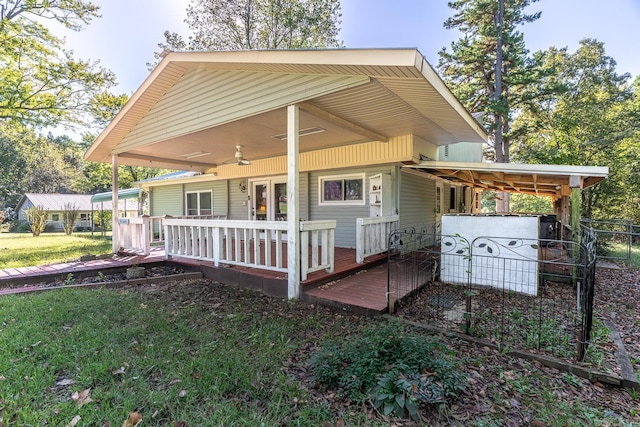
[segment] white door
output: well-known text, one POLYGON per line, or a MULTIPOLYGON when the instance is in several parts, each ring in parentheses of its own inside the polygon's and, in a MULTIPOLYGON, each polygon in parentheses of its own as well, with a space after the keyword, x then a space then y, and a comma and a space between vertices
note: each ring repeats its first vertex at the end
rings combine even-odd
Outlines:
POLYGON ((271 208, 273 205, 269 203, 270 193, 270 183, 267 179, 263 181, 255 181, 251 182, 251 201, 250 220, 271 220, 273 215, 272 209, 271 208))

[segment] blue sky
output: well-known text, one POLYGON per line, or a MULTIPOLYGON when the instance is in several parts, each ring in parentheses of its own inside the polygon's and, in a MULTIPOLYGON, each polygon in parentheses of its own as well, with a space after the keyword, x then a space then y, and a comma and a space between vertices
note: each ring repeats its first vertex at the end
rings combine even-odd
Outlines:
MULTIPOLYGON (((188 36, 187 27, 183 22, 189 0, 91 0, 101 7, 102 16, 80 33, 53 31, 67 39, 67 47, 74 50, 78 58, 100 60, 101 64, 115 73, 120 83, 116 91, 129 94, 136 90, 148 74, 146 63, 151 62, 158 43, 164 41, 163 32, 169 30, 188 36)), ((530 11, 542 10, 542 17, 537 21, 522 27, 528 48, 532 51, 545 49, 551 46, 567 47, 573 52, 582 38, 595 38, 605 43, 606 53, 617 61, 619 73, 629 72, 634 76, 640 76, 640 0, 540 0, 531 7, 530 11)), ((445 0, 341 0, 343 17, 341 37, 348 48, 394 47, 417 47, 432 65, 437 66, 439 50, 458 38, 455 31, 443 29, 443 23, 452 13, 445 0)))

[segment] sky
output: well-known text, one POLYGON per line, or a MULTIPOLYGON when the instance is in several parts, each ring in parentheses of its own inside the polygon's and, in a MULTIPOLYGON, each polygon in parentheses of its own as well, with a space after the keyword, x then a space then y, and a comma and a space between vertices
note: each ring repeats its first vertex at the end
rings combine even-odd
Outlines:
MULTIPOLYGON (((79 33, 53 28, 54 34, 66 38, 66 48, 74 50, 76 58, 96 60, 116 74, 118 82, 115 92, 131 95, 150 73, 146 64, 154 61, 153 52, 159 50, 157 44, 164 41, 163 31, 177 32, 187 38, 189 31, 184 21, 189 0, 91 0, 101 7, 101 16, 79 33)), ((570 52, 575 51, 583 38, 594 38, 604 43, 607 55, 616 60, 618 73, 629 73, 633 76, 640 76, 640 0, 539 0, 529 8, 529 12, 542 11, 542 18, 519 28, 525 35, 526 47, 531 51, 544 50, 552 46, 568 48, 570 52)), ((454 11, 447 6, 448 0, 341 0, 342 11, 341 38, 347 48, 373 48, 384 47, 417 48, 434 67, 438 64, 438 52, 460 36, 455 31, 444 29, 443 23, 454 11)))

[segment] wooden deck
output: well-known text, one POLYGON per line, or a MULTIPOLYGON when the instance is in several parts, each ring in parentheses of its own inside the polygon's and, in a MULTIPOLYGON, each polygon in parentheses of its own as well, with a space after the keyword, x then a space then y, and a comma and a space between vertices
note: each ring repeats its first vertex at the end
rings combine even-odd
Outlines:
MULTIPOLYGON (((385 312, 387 308, 387 285, 386 254, 368 257, 363 264, 355 264, 355 249, 335 248, 334 272, 330 273, 323 270, 310 273, 308 279, 302 282, 302 291, 301 300, 333 307, 345 311, 369 315, 377 315, 385 312)), ((54 278, 64 278, 70 273, 77 277, 95 275, 99 271, 105 273, 109 271, 121 270, 132 264, 158 264, 166 262, 163 247, 155 247, 149 256, 130 254, 100 259, 39 266, 0 270, 0 296, 3 288, 20 284, 37 283, 54 278)), ((276 297, 287 298, 287 273, 237 266, 221 266, 216 269, 211 262, 175 257, 168 261, 193 269, 199 269, 207 277, 232 286, 254 289, 276 297)))

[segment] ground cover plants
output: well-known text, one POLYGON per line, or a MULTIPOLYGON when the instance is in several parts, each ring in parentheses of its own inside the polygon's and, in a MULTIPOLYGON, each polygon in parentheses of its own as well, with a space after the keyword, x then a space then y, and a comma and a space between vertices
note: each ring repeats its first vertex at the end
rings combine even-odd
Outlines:
POLYGON ((91 233, 76 233, 69 235, 62 233, 43 233, 36 237, 26 233, 0 233, 0 269, 22 267, 78 260, 80 256, 88 254, 99 255, 111 253, 111 241, 96 234, 92 236, 91 233))
POLYGON ((259 425, 348 426, 428 425, 487 426, 502 425, 577 426, 590 425, 627 426, 639 423, 638 396, 619 388, 609 387, 451 338, 432 336, 380 319, 358 317, 299 302, 293 303, 203 280, 192 280, 114 289, 62 289, 0 298, 0 426, 52 425, 78 425, 119 426, 133 414, 142 417, 141 426, 255 426, 259 425), (354 356, 334 365, 338 386, 322 378, 316 362, 324 357, 340 359, 334 351, 346 351, 354 356), (382 375, 373 374, 374 391, 358 385, 352 393, 339 384, 356 384, 354 377, 380 371, 379 359, 397 361, 383 367, 382 375), (410 419, 409 390, 415 387, 434 397, 434 403, 417 405, 421 414, 410 419), (384 409, 391 400, 406 409, 406 418, 398 418, 397 411, 384 409), (441 399, 442 380, 452 384, 448 398, 441 399), (440 361, 438 366, 417 364, 422 357, 440 361), (400 360, 385 358, 390 354, 400 355, 400 360), (410 367, 422 369, 417 375, 410 367))

